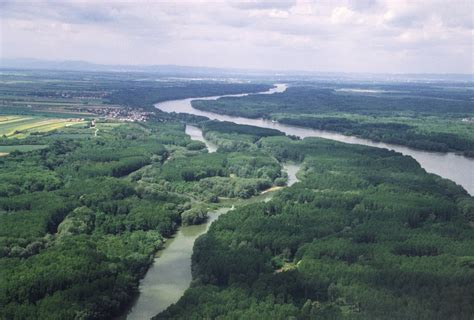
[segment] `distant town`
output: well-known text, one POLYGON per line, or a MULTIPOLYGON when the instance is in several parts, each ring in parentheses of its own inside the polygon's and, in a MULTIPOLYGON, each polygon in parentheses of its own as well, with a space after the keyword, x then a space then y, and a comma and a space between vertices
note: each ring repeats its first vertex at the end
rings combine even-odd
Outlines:
POLYGON ((96 114, 106 119, 112 119, 120 121, 135 122, 146 122, 153 114, 153 112, 147 112, 140 108, 139 109, 135 109, 128 107, 101 107, 97 108, 90 107, 86 108, 82 108, 78 109, 78 111, 91 114, 96 114))

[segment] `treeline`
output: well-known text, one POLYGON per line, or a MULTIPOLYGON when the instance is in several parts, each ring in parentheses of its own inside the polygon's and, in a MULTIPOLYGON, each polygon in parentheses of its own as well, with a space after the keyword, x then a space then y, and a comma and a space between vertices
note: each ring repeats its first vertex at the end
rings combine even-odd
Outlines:
POLYGON ((200 126, 204 133, 209 131, 213 131, 221 133, 248 135, 253 136, 255 141, 254 142, 263 137, 274 136, 279 136, 284 135, 284 133, 275 129, 263 128, 255 126, 247 125, 242 125, 236 124, 232 122, 222 121, 207 121, 200 124, 200 126))
POLYGON ((426 96, 417 96, 417 91, 408 86, 404 87, 405 94, 401 96, 392 95, 346 94, 339 92, 331 88, 325 88, 317 85, 308 86, 292 86, 282 93, 267 95, 252 95, 241 97, 228 97, 215 100, 193 100, 193 107, 202 110, 252 118, 268 117, 272 114, 282 113, 299 114, 346 113, 366 115, 390 116, 399 113, 414 113, 422 115, 465 116, 473 113, 473 102, 463 100, 450 99, 449 91, 438 89, 439 94, 444 94, 446 99, 442 99, 426 96))
POLYGON ((206 121, 198 123, 203 132, 203 136, 208 140, 218 146, 220 151, 249 151, 251 152, 257 150, 255 143, 263 137, 276 136, 284 135, 284 133, 277 130, 248 125, 239 125, 232 122, 222 121, 206 121))
POLYGON ((112 91, 106 98, 110 103, 124 106, 135 107, 140 107, 153 109, 153 104, 164 101, 171 100, 182 99, 192 97, 197 97, 214 96, 228 94, 253 93, 266 91, 272 87, 271 85, 259 84, 246 84, 236 83, 214 82, 201 82, 197 83, 189 82, 183 82, 169 86, 165 86, 148 81, 144 82, 136 81, 134 83, 112 91))
POLYGON ((257 151, 244 153, 236 152, 220 152, 208 154, 186 155, 182 156, 178 155, 158 168, 151 167, 140 173, 140 180, 152 182, 163 192, 174 192, 191 194, 198 199, 210 202, 219 202, 219 197, 234 198, 248 198, 270 187, 282 178, 281 166, 277 160, 265 153, 257 151))
POLYGON ((400 123, 369 123, 334 117, 320 117, 298 116, 296 117, 282 117, 277 120, 281 123, 311 128, 321 130, 325 130, 339 132, 346 135, 351 135, 375 141, 381 141, 386 143, 402 145, 417 149, 440 152, 461 152, 470 157, 474 157, 474 140, 451 133, 436 132, 426 133, 419 133, 416 127, 400 123))
POLYGON ((449 87, 443 88, 408 85, 403 86, 384 84, 380 93, 351 93, 339 91, 337 86, 333 88, 321 85, 289 87, 285 92, 271 95, 252 95, 244 97, 232 97, 210 100, 193 101, 193 107, 202 110, 231 115, 253 118, 272 118, 286 124, 308 127, 316 129, 333 131, 378 141, 402 145, 423 150, 443 152, 453 151, 462 153, 467 156, 474 157, 474 139, 468 123, 463 123, 461 119, 474 117, 474 104, 466 96, 449 87))
POLYGON ((310 138, 295 142, 285 137, 271 137, 262 139, 259 146, 281 160, 303 160, 301 176, 302 181, 279 192, 271 201, 238 208, 219 218, 211 227, 208 233, 196 241, 193 257, 193 284, 178 302, 156 317, 157 319, 222 318, 263 319, 470 319, 474 313, 472 285, 474 281, 473 263, 474 233, 471 226, 474 216, 474 201, 462 188, 449 181, 427 173, 413 159, 391 151, 310 138))

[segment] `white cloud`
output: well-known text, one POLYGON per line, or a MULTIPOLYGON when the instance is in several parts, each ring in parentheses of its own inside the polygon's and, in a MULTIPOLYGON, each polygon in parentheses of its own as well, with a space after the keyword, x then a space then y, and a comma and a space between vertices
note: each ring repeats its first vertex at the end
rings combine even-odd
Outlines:
POLYGON ((332 11, 331 18, 331 22, 334 24, 360 24, 364 22, 364 19, 349 8, 343 6, 341 7, 337 7, 332 11))
POLYGON ((188 64, 227 67, 237 67, 331 71, 403 72, 473 72, 473 3, 465 0, 454 0, 447 5, 443 0, 395 0, 251 1, 226 0, 216 1, 138 1, 132 2, 88 0, 75 1, 4 1, 0 3, 1 37, 0 55, 6 57, 30 57, 56 59, 87 60, 101 63, 188 64))

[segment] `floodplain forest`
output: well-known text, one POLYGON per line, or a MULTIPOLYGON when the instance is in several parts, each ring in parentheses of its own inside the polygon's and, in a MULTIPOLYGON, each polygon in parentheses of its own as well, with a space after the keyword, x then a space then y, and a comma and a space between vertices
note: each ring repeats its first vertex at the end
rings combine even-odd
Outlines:
MULTIPOLYGON (((0 81, 0 319, 111 319, 125 316, 139 293, 139 283, 152 264, 156 254, 180 227, 207 222, 209 211, 224 207, 235 209, 219 217, 195 243, 192 256, 192 282, 181 298, 154 318, 169 319, 472 319, 474 312, 474 199, 460 185, 425 171, 415 159, 386 149, 346 144, 320 138, 298 138, 273 129, 211 120, 205 117, 159 111, 152 104, 168 100, 265 91, 273 86, 265 78, 238 82, 176 79, 139 73, 30 71, 6 71, 0 81), (187 123, 199 127, 205 139, 218 147, 216 152, 209 153, 204 142, 193 140, 185 132, 187 123), (283 169, 286 163, 298 164, 297 182, 287 187, 288 175, 283 169)), ((435 84, 386 82, 370 83, 289 79, 285 93, 192 101, 196 109, 237 116, 270 119, 286 124, 331 131, 431 151, 458 153, 474 157, 473 103, 468 85, 447 82, 435 84)))

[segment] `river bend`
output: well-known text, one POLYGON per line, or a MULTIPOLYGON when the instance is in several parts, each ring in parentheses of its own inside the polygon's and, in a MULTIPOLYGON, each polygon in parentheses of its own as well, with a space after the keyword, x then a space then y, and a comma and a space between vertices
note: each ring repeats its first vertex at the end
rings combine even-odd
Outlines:
MULTIPOLYGON (((193 108, 191 102, 193 100, 214 100, 224 97, 239 97, 249 95, 247 94, 237 94, 235 95, 226 95, 201 98, 192 98, 167 101, 156 104, 155 107, 165 112, 172 112, 185 113, 208 117, 213 120, 228 121, 240 124, 250 125, 279 130, 289 135, 294 135, 301 138, 310 137, 319 137, 352 144, 358 144, 393 150, 412 157, 417 160, 426 171, 451 180, 462 186, 472 195, 474 195, 474 160, 454 153, 442 153, 417 150, 402 146, 373 141, 352 136, 348 136, 338 133, 288 125, 264 119, 253 119, 242 117, 223 115, 211 112, 203 111, 193 108)), ((287 87, 285 84, 276 84, 274 88, 258 94, 271 94, 284 92, 287 87)))

